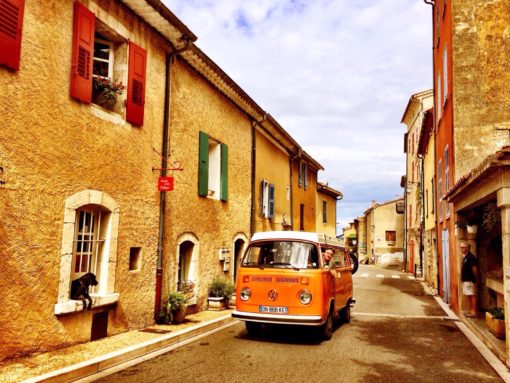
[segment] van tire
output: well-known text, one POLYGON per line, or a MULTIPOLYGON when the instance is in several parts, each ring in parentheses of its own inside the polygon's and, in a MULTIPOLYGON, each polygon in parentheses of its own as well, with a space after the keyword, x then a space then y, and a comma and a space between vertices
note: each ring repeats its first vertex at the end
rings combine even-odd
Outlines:
POLYGON ((260 333, 262 325, 261 324, 256 322, 246 321, 245 324, 246 329, 249 334, 252 335, 256 335, 260 333))
POLYGON ((327 317, 325 322, 321 327, 321 332, 322 336, 325 340, 329 340, 332 338, 333 332, 333 319, 331 311, 330 310, 327 317))
POLYGON ((340 310, 340 319, 342 323, 350 323, 351 316, 350 305, 350 300, 343 309, 340 310))
POLYGON ((357 271, 359 266, 359 262, 357 256, 353 254, 350 254, 350 256, 352 263, 352 274, 355 274, 357 271))

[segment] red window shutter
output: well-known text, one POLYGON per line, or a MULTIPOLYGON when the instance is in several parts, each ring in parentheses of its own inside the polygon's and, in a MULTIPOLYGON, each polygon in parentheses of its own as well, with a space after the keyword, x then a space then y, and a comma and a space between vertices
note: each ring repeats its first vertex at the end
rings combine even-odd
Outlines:
POLYGON ((139 126, 143 125, 144 115, 145 93, 146 71, 146 50, 131 42, 129 42, 129 54, 128 77, 127 102, 126 119, 133 124, 139 126))
POLYGON ((23 19, 25 0, 0 0, 0 63, 12 69, 19 70, 23 19))
POLYGON ((73 36, 72 62, 71 77, 71 88, 70 90, 71 96, 85 103, 91 103, 92 95, 93 56, 94 46, 95 16, 93 13, 76 0, 74 7, 73 36))

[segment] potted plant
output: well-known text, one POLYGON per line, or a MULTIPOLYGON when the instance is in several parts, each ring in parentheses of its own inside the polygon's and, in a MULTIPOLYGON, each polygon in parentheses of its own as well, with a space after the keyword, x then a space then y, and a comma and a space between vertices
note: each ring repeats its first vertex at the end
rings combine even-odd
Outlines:
POLYGON ((222 310, 228 308, 229 301, 232 295, 235 291, 235 287, 231 281, 224 277, 215 277, 212 281, 208 286, 208 310, 222 310))
POLYGON ((158 316, 157 323, 161 324, 180 323, 184 321, 186 315, 187 307, 187 298, 182 292, 178 291, 173 291, 168 294, 166 303, 161 310, 158 316))
POLYGON ((483 209, 482 222, 482 226, 486 232, 490 232, 494 228, 498 226, 501 222, 501 214, 496 204, 494 203, 488 203, 483 209))
POLYGON ((112 110, 117 102, 118 96, 122 95, 126 87, 120 82, 114 82, 108 78, 100 77, 93 77, 93 95, 94 103, 108 110, 112 110))
POLYGON ((489 329, 496 337, 500 339, 504 339, 506 334, 505 330, 505 326, 504 309, 499 307, 495 307, 497 308, 493 308, 486 312, 486 323, 489 329))

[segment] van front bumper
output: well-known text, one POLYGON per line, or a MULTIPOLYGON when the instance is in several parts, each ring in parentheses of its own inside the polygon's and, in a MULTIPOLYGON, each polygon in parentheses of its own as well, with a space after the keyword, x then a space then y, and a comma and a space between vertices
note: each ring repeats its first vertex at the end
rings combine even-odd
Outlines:
POLYGON ((325 322, 320 315, 293 315, 265 314, 249 312, 245 312, 234 310, 232 313, 232 317, 245 321, 264 323, 285 324, 294 325, 298 325, 317 326, 321 325, 325 322))

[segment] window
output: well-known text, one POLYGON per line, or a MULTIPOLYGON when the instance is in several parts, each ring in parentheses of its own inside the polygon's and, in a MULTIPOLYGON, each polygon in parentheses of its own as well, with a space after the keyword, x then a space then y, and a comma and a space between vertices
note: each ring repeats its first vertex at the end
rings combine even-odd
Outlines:
POLYGON ((275 186, 264 180, 261 183, 261 213, 262 217, 273 218, 274 216, 274 194, 275 186))
POLYGON ((445 45, 443 53, 443 104, 445 104, 447 100, 448 96, 448 60, 447 45, 445 45))
POLYGON ((15 70, 19 70, 23 20, 25 0, 2 0, 0 3, 0 65, 4 65, 9 68, 15 70))
POLYGON ((412 215, 413 217, 412 212, 412 205, 409 205, 409 227, 413 226, 412 225, 412 215))
POLYGON ((130 248, 129 267, 129 271, 139 271, 141 267, 141 255, 140 257, 141 252, 141 248, 139 247, 132 247, 130 248))
POLYGON ((426 216, 428 219, 429 209, 429 192, 427 188, 425 191, 425 202, 426 216))
MULTIPOLYGON (((444 166, 445 170, 444 181, 444 189, 446 193, 449 189, 449 151, 448 146, 446 146, 444 154, 444 166)), ((445 215, 449 217, 449 203, 446 203, 445 208, 445 215)))
POLYGON ((300 220, 300 229, 301 231, 304 230, 304 204, 300 204, 300 214, 299 212, 300 220))
POLYGON ((301 187, 307 188, 308 168, 308 167, 307 163, 301 161, 299 162, 298 171, 298 186, 301 187))
POLYGON ((198 192, 200 196, 208 197, 214 199, 218 199, 224 201, 228 201, 228 146, 213 139, 203 132, 199 132, 199 169, 198 192))
MULTIPOLYGON (((93 272, 99 280, 100 269, 99 266, 102 261, 102 250, 105 239, 105 220, 103 216, 109 213, 105 212, 101 208, 95 205, 89 205, 81 208, 77 211, 76 232, 74 241, 73 262, 73 270, 71 278, 75 279, 80 277, 87 272, 93 272)), ((95 287, 91 288, 94 293, 95 287)))
POLYGON ((385 232, 386 240, 387 242, 392 243, 394 244, 396 241, 396 231, 387 231, 385 232))
POLYGON ((441 76, 439 72, 437 77, 436 92, 436 110, 437 120, 436 122, 439 126, 439 122, 441 118, 441 111, 442 113, 441 106, 441 76))
POLYGON ((435 181, 433 177, 431 180, 431 201, 432 199, 431 208, 431 214, 434 214, 435 210, 434 208, 435 204, 436 197, 435 196, 435 181))
POLYGON ((437 192, 438 196, 438 209, 439 219, 443 218, 442 217, 442 178, 442 162, 440 159, 438 162, 438 188, 437 192))
POLYGON ((83 103, 90 104, 91 102, 118 113, 122 112, 123 104, 121 97, 122 89, 118 87, 127 77, 126 121, 138 126, 143 125, 145 96, 146 54, 145 50, 117 33, 117 32, 95 17, 94 13, 89 10, 80 2, 76 1, 74 11, 72 59, 71 96, 83 103), (105 94, 104 89, 110 90, 105 94))
POLYGON ((322 203, 322 213, 323 223, 327 223, 327 201, 323 200, 322 203))
POLYGON ((83 190, 67 198, 65 202, 64 219, 62 238, 60 269, 60 278, 58 290, 58 298, 53 311, 57 315, 83 310, 81 301, 70 300, 70 288, 72 279, 76 279, 87 272, 94 272, 99 283, 91 292, 94 296, 94 307, 110 304, 118 301, 119 293, 114 293, 119 215, 118 205, 111 196, 96 190, 83 190))

